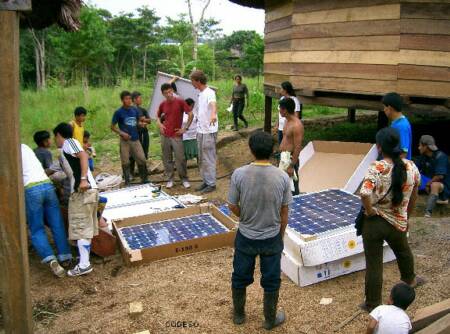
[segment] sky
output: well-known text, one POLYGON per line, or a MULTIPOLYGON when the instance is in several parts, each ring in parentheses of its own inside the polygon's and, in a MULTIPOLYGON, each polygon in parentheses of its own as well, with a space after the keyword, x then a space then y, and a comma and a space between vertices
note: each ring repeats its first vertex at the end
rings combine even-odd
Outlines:
MULTIPOLYGON (((237 30, 254 30, 263 35, 264 27, 264 11, 241 6, 234 4, 227 0, 212 0, 205 14, 206 18, 213 18, 221 22, 219 26, 223 29, 223 33, 228 35, 237 30)), ((90 0, 85 2, 87 2, 96 6, 96 7, 106 9, 113 14, 117 14, 121 12, 133 12, 138 8, 146 5, 150 8, 155 10, 158 16, 162 18, 168 17, 175 18, 182 13, 188 13, 187 5, 185 0, 90 0)), ((194 10, 194 19, 197 21, 201 13, 201 5, 204 0, 193 0, 194 10)))

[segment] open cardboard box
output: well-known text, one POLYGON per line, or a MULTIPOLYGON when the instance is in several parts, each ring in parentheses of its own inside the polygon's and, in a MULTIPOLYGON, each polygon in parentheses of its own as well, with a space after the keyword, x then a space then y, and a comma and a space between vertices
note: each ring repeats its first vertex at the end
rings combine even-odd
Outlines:
POLYGON ((229 217, 223 213, 216 207, 212 205, 201 205, 178 210, 163 212, 149 215, 116 220, 112 220, 113 229, 119 241, 119 245, 126 265, 136 265, 163 259, 226 247, 233 245, 237 228, 236 223, 229 217), (154 247, 136 250, 132 250, 125 247, 126 243, 118 231, 121 227, 131 226, 148 223, 154 223, 166 220, 190 216, 205 213, 209 213, 230 230, 228 232, 199 238, 172 243, 154 247))
MULTIPOLYGON (((328 262, 313 266, 304 266, 298 262, 285 252, 283 252, 281 260, 281 268, 283 272, 287 276, 296 284, 302 287, 320 282, 365 269, 365 258, 364 254, 358 254, 328 262)), ((385 263, 395 260, 395 256, 393 252, 388 246, 383 246, 383 262, 385 263)))
POLYGON ((311 141, 301 150, 299 158, 299 187, 301 192, 309 193, 329 189, 340 189, 351 193, 355 193, 362 181, 369 165, 377 158, 378 153, 375 145, 367 143, 328 141, 311 141))

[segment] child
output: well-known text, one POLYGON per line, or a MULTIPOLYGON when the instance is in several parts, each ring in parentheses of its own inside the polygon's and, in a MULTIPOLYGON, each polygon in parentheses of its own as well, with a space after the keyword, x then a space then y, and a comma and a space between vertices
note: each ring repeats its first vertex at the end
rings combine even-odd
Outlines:
POLYGON ((72 127, 66 123, 61 123, 53 130, 55 137, 56 145, 62 149, 62 153, 67 160, 73 173, 73 184, 68 206, 69 224, 69 240, 76 240, 80 257, 79 263, 72 269, 67 272, 68 276, 79 276, 92 272, 93 268, 90 262, 90 253, 91 241, 94 236, 98 234, 98 227, 97 210, 99 197, 96 183, 88 167, 88 155, 77 140, 72 138, 72 127))
POLYGON ((33 138, 37 146, 34 152, 36 156, 42 165, 48 176, 49 174, 49 170, 52 163, 52 155, 49 149, 51 145, 50 133, 45 130, 41 130, 43 131, 38 131, 34 134, 33 138))
POLYGON ((96 156, 96 153, 95 149, 91 144, 89 141, 90 137, 90 133, 86 130, 84 131, 83 140, 83 149, 88 153, 89 157, 88 161, 89 169, 92 171, 90 172, 94 171, 94 162, 93 158, 97 157, 96 156))
POLYGON ((414 300, 415 298, 415 294, 414 289, 404 282, 402 282, 397 284, 392 288, 388 302, 388 305, 381 305, 375 308, 370 314, 370 318, 366 333, 369 334, 375 333, 384 334, 407 334, 412 328, 410 320, 405 311, 414 300))
MULTIPOLYGON (((186 161, 191 159, 198 158, 198 150, 196 137, 197 135, 197 118, 194 112, 194 117, 191 124, 183 135, 183 140, 184 152, 186 161)), ((193 99, 189 98, 185 100, 191 111, 193 111, 194 105, 195 103, 193 99)), ((182 128, 186 128, 185 127, 188 121, 188 115, 184 112, 183 119, 182 128)))
POLYGON ((83 125, 85 121, 87 113, 87 110, 83 107, 76 107, 74 111, 74 120, 73 120, 69 123, 71 126, 73 130, 73 138, 77 140, 80 144, 83 143, 84 133, 84 129, 83 125))

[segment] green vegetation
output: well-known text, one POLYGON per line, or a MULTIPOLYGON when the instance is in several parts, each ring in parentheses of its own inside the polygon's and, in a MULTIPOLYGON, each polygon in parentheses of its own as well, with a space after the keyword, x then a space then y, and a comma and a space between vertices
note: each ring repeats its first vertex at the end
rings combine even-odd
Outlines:
MULTIPOLYGON (((122 79, 122 85, 115 87, 90 87, 87 91, 80 86, 61 87, 57 86, 38 91, 27 89, 21 91, 21 133, 22 141, 34 147, 32 136, 35 131, 46 129, 50 131, 60 122, 72 120, 74 108, 81 105, 89 111, 85 128, 93 134, 91 139, 100 156, 107 155, 113 160, 118 160, 118 151, 117 138, 111 131, 109 127, 113 112, 120 106, 119 94, 123 89, 141 91, 145 105, 148 105, 152 94, 152 88, 149 84, 133 83, 122 79)), ((262 127, 264 118, 264 96, 262 86, 262 78, 243 79, 248 86, 250 94, 249 108, 244 111, 251 126, 262 127)), ((220 128, 223 129, 228 125, 232 124, 232 115, 226 110, 230 103, 230 99, 233 82, 232 80, 220 80, 209 83, 217 89, 220 128)), ((316 117, 326 115, 344 113, 343 109, 318 106, 306 106, 303 111, 306 118, 316 117)), ((155 124, 151 124, 150 129, 152 134, 151 145, 151 156, 160 156, 159 132, 155 124)), ((277 118, 276 108, 276 101, 274 101, 273 124, 277 118)), ((314 131, 316 137, 321 131, 314 131)), ((345 128, 343 132, 351 132, 345 128)), ((327 131, 322 131, 326 134, 331 133, 327 131)))

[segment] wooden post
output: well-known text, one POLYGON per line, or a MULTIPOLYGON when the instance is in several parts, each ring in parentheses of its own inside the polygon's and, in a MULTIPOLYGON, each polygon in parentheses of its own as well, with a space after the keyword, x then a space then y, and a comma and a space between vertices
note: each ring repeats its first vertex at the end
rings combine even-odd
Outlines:
POLYGON ((348 122, 353 123, 355 123, 356 119, 356 109, 354 108, 348 108, 347 118, 348 122))
POLYGON ((15 11, 3 11, 0 6, 0 100, 2 104, 0 111, 2 118, 0 125, 0 133, 2 138, 0 142, 0 212, 1 216, 0 227, 0 279, 2 302, 3 321, 6 333, 33 333, 33 328, 30 292, 27 236, 24 207, 24 191, 22 175, 19 128, 19 14, 15 11))
POLYGON ((265 97, 265 112, 264 127, 264 131, 269 132, 270 134, 272 125, 271 126, 272 120, 272 97, 267 95, 265 97))

